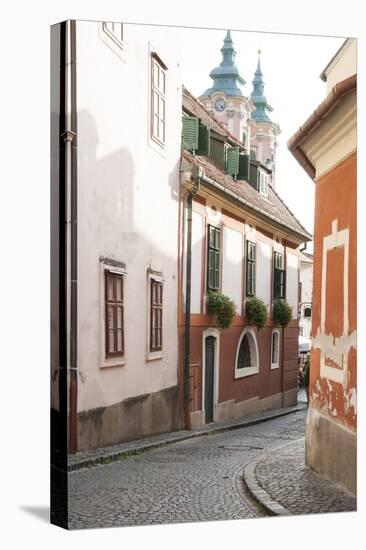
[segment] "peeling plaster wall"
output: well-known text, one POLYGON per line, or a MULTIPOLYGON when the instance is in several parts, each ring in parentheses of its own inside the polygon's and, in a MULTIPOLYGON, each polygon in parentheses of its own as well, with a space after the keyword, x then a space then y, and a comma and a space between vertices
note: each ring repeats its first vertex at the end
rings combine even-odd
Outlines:
POLYGON ((356 154, 354 153, 317 181, 314 242, 314 272, 311 371, 310 387, 311 407, 330 417, 336 422, 352 430, 356 431, 356 346, 357 342, 356 323, 356 154), (338 234, 347 229, 349 237, 349 254, 345 265, 345 246, 341 245, 325 250, 323 244, 332 232, 332 224, 333 220, 338 220, 337 226, 338 234), (324 254, 327 254, 327 269, 324 273, 324 254))
POLYGON ((356 153, 355 152, 316 181, 316 198, 314 244, 314 273, 311 365, 310 380, 310 403, 307 421, 306 440, 306 464, 322 474, 342 484, 354 493, 356 492, 357 446, 356 436, 357 418, 356 357, 357 336, 356 323, 356 153))

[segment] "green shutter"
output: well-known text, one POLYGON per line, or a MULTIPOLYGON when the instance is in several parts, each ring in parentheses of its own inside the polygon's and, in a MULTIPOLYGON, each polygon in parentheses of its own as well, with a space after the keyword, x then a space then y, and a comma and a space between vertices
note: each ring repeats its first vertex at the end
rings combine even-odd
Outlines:
POLYGON ((239 180, 244 180, 249 181, 249 155, 239 155, 239 170, 237 178, 239 180))
POLYGON ((197 152, 198 155, 210 156, 210 128, 201 123, 200 121, 199 126, 199 144, 197 152))
POLYGON ((199 127, 199 119, 196 117, 184 116, 182 120, 182 135, 183 147, 187 149, 195 151, 198 149, 199 127))
POLYGON ((225 145, 223 141, 214 137, 211 132, 210 145, 210 158, 216 162, 222 169, 224 169, 225 163, 225 145))
POLYGON ((258 170, 258 166, 254 164, 250 164, 250 183, 256 190, 257 188, 257 184, 258 170))
POLYGON ((220 286, 220 229, 214 226, 208 225, 208 248, 207 253, 207 286, 208 290, 219 290, 220 286))
POLYGON ((229 175, 237 175, 239 171, 239 147, 229 147, 227 150, 226 170, 229 175))

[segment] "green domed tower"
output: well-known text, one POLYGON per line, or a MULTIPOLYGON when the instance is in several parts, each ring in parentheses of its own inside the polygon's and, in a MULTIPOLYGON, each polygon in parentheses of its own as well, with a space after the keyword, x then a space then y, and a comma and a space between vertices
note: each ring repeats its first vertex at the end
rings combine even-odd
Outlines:
POLYGON ((212 86, 207 89, 199 98, 207 110, 213 114, 236 138, 245 143, 249 150, 250 137, 248 124, 250 114, 253 108, 252 101, 243 95, 242 88, 245 84, 245 80, 241 75, 235 63, 235 58, 236 54, 233 43, 230 30, 228 30, 221 49, 222 59, 220 64, 211 71, 209 75, 213 81, 212 86))
POLYGON ((275 179, 275 168, 277 141, 277 137, 280 133, 280 128, 278 124, 273 122, 269 115, 273 110, 264 94, 264 83, 260 60, 261 51, 258 49, 258 61, 257 66, 252 83, 253 87, 251 97, 254 107, 254 109, 251 114, 250 126, 251 144, 250 148, 251 152, 251 157, 259 161, 272 171, 271 183, 274 187, 275 179))

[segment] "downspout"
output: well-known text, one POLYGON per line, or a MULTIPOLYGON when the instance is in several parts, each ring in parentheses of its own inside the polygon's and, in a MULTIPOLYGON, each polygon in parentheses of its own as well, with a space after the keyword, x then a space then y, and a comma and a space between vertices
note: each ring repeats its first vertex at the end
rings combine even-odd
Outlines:
POLYGON ((200 183, 203 173, 201 169, 194 166, 192 170, 192 175, 194 175, 194 185, 187 197, 187 248, 186 271, 185 313, 185 324, 184 347, 184 422, 186 431, 191 429, 191 421, 189 407, 189 375, 190 353, 190 327, 191 305, 191 270, 192 248, 192 202, 193 198, 198 192, 200 187, 200 183))
POLYGON ((63 177, 64 199, 63 215, 60 219, 60 233, 64 233, 65 264, 64 269, 65 277, 64 292, 64 298, 66 302, 65 318, 66 334, 66 371, 68 375, 69 388, 68 433, 68 448, 70 453, 75 453, 78 447, 77 438, 77 333, 77 123, 76 100, 76 22, 68 20, 64 24, 64 41, 65 53, 64 80, 65 89, 64 94, 64 127, 60 129, 64 144, 63 162, 64 166, 63 177))

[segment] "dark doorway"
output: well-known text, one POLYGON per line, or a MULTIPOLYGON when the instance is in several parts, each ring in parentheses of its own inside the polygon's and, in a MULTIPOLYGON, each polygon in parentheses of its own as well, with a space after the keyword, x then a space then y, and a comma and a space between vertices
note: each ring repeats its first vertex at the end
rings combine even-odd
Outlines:
POLYGON ((204 398, 205 410, 205 424, 213 422, 213 415, 214 393, 214 368, 215 352, 216 338, 213 336, 208 336, 205 341, 205 394, 204 398))

